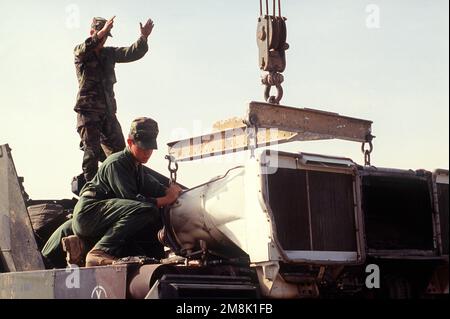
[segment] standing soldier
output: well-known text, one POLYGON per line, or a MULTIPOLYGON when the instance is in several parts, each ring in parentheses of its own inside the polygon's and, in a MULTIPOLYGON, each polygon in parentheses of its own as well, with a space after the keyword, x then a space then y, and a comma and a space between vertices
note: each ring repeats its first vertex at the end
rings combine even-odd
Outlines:
POLYGON ((124 138, 121 127, 116 117, 116 101, 114 95, 113 86, 116 81, 115 70, 115 63, 120 63, 136 61, 144 56, 148 50, 147 38, 151 34, 153 27, 153 22, 150 18, 143 27, 140 22, 141 35, 138 40, 129 47, 103 47, 106 41, 113 26, 115 16, 108 20, 99 17, 93 18, 89 37, 81 44, 74 48, 76 70, 79 86, 76 105, 74 109, 77 113, 77 130, 81 138, 80 146, 84 152, 82 164, 84 179, 89 182, 95 175, 98 169, 98 162, 103 160, 111 154, 123 150, 125 146, 124 138))

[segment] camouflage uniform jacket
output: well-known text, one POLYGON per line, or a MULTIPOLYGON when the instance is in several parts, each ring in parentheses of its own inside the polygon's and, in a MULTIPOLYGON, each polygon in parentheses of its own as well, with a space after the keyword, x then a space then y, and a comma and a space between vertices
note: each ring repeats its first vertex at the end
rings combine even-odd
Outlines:
POLYGON ((114 198, 136 200, 138 194, 149 200, 165 196, 166 192, 166 188, 157 180, 152 176, 144 172, 142 164, 137 164, 134 159, 129 149, 125 148, 122 152, 118 152, 111 155, 103 162, 94 178, 83 187, 81 194, 87 191, 96 192, 98 200, 114 198))
POLYGON ((85 40, 85 42, 75 47, 74 51, 76 71, 79 85, 79 91, 77 97, 77 101, 74 110, 79 112, 103 113, 108 112, 114 114, 116 113, 116 103, 114 95, 113 86, 116 82, 116 78, 114 69, 116 63, 132 62, 142 58, 148 50, 147 40, 142 36, 133 44, 129 47, 103 47, 98 57, 94 50, 100 42, 96 33, 92 36, 85 40))

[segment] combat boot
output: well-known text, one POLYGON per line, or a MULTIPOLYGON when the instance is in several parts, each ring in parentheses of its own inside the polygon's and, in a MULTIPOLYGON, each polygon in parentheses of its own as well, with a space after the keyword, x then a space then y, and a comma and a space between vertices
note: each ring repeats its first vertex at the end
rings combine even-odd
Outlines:
POLYGON ((91 249, 93 250, 89 251, 86 257, 86 267, 101 266, 110 265, 114 263, 117 259, 117 258, 108 254, 102 250, 98 249, 91 249))
POLYGON ((67 237, 62 238, 62 247, 64 252, 66 252, 66 260, 69 267, 76 265, 80 267, 84 264, 83 258, 84 256, 84 245, 82 241, 77 235, 72 235, 67 237))

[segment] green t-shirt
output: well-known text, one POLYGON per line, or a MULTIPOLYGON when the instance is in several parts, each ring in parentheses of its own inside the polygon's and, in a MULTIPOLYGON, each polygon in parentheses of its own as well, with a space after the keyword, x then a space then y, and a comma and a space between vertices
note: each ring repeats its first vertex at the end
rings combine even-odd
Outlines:
POLYGON ((137 195, 141 195, 148 199, 162 197, 166 195, 166 188, 157 180, 151 175, 144 173, 142 164, 136 163, 129 149, 125 148, 123 151, 112 154, 103 162, 94 178, 83 187, 81 194, 87 191, 92 191, 98 194, 99 200, 103 195, 105 199, 107 198, 115 198, 137 200, 137 195))

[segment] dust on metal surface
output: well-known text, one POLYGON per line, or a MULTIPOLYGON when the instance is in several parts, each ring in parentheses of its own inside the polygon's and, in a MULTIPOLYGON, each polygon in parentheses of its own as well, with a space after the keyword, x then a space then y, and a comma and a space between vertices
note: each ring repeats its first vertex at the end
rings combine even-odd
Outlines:
POLYGON ((0 274, 0 299, 52 299, 55 297, 54 292, 54 273, 51 271, 31 271, 27 272, 16 272, 0 274))
POLYGON ((348 117, 333 113, 310 109, 303 109, 258 102, 250 102, 245 118, 235 118, 216 123, 213 133, 168 143, 170 155, 178 161, 186 161, 231 153, 249 149, 251 142, 248 137, 256 132, 256 147, 260 147, 296 141, 335 139, 340 139, 364 143, 371 134, 371 121, 348 117))
POLYGON ((127 265, 117 265, 111 266, 84 268, 60 269, 37 271, 13 272, 0 274, 0 298, 3 299, 108 299, 122 299, 126 298, 127 284, 127 265))
POLYGON ((12 158, 9 146, 6 144, 1 146, 3 156, 0 157, 0 184, 1 188, 0 193, 0 246, 1 252, 0 256, 7 271, 24 271, 44 269, 44 265, 36 244, 30 219, 27 211, 14 164, 12 158))
POLYGON ((248 109, 248 118, 254 121, 258 127, 267 128, 273 127, 278 129, 306 135, 303 140, 308 140, 308 134, 316 135, 324 139, 340 139, 358 142, 366 142, 367 135, 371 133, 371 121, 344 116, 334 113, 305 108, 299 108, 274 105, 265 103, 251 102, 248 109))
POLYGON ((55 274, 55 298, 60 299, 122 299, 126 298, 126 293, 127 265, 118 265, 116 266, 111 266, 84 268, 80 268, 76 270, 67 270, 57 271, 55 274), (79 271, 79 281, 80 285, 76 286, 70 275, 74 276, 75 271, 79 271), (73 285, 70 285, 71 281, 73 285))

